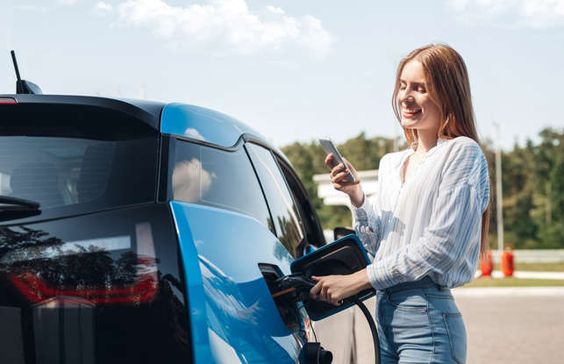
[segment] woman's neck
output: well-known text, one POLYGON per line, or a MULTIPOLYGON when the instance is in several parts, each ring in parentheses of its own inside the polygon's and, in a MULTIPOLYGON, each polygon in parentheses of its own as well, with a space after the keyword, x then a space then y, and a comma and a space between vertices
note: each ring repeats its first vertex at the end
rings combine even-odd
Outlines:
POLYGON ((417 142, 416 153, 420 154, 424 154, 436 145, 438 140, 437 131, 435 130, 417 130, 417 142))

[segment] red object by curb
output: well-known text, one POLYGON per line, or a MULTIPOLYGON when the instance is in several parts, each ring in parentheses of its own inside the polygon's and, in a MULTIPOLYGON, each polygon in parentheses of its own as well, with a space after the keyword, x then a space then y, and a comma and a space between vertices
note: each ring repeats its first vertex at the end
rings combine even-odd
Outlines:
POLYGON ((513 253, 509 250, 507 250, 502 253, 501 258, 501 268, 502 272, 505 277, 509 277, 513 276, 514 270, 514 257, 513 253))
POLYGON ((480 268, 482 276, 489 277, 490 277, 493 270, 493 261, 491 251, 488 251, 481 257, 480 262, 480 268))

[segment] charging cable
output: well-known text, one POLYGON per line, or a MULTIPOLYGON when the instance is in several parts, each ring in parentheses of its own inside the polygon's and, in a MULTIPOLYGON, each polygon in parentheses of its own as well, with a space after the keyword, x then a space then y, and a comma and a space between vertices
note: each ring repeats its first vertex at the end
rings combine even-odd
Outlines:
POLYGON ((379 364, 380 362, 379 343, 379 339, 375 323, 369 311, 362 301, 355 297, 354 301, 356 305, 360 308, 364 315, 369 325, 372 335, 374 348, 375 364, 379 364))
MULTIPOLYGON (((315 282, 307 278, 302 274, 291 274, 282 277, 276 280, 276 288, 274 293, 272 293, 272 297, 276 299, 283 296, 292 297, 292 301, 303 301, 311 299, 309 291, 315 286, 315 282)), ((380 364, 379 341, 378 334, 374 320, 364 303, 355 296, 352 300, 360 309, 364 315, 367 321, 371 331, 373 340, 375 360, 376 364, 380 364)))

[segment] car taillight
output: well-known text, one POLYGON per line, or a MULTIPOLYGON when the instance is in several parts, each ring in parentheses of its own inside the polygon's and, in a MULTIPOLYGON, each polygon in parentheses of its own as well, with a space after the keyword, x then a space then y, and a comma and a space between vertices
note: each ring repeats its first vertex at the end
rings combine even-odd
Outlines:
POLYGON ((158 290, 158 278, 154 244, 149 222, 136 224, 136 249, 131 250, 131 240, 129 236, 110 237, 58 244, 54 246, 38 247, 17 250, 3 257, 1 263, 7 263, 11 265, 9 278, 15 288, 32 304, 42 304, 47 303, 51 306, 64 306, 67 302, 76 300, 93 305, 122 304, 138 304, 150 302, 154 299, 158 290))
POLYGON ((0 105, 7 104, 17 104, 17 100, 13 98, 4 97, 0 97, 0 105))
POLYGON ((158 286, 156 277, 149 275, 140 276, 134 284, 122 287, 114 287, 103 289, 96 289, 82 288, 76 289, 50 285, 32 273, 24 273, 24 274, 11 276, 11 281, 26 298, 32 303, 37 303, 57 297, 64 296, 83 298, 96 305, 101 304, 132 303, 142 303, 150 301, 154 298, 158 286))

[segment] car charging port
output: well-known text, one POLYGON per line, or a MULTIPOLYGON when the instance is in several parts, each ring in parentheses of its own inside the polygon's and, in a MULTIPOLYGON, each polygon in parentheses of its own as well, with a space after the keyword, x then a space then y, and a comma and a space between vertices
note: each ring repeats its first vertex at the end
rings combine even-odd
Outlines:
POLYGON ((279 278, 274 282, 273 289, 271 292, 274 299, 285 297, 289 300, 294 302, 310 299, 309 291, 314 287, 315 283, 310 279, 300 274, 291 274, 279 278))
MULTIPOLYGON (((310 278, 303 274, 294 274, 284 275, 276 265, 260 263, 259 267, 263 275, 280 314, 287 327, 292 330, 299 329, 299 325, 300 315, 298 311, 298 302, 311 299, 309 292, 315 284, 310 278)), ((303 364, 331 364, 333 356, 331 352, 326 350, 317 342, 304 342, 299 354, 298 363, 303 364)))
POLYGON ((300 299, 305 298, 304 288, 307 282, 297 282, 298 278, 294 279, 291 275, 285 276, 278 266, 272 264, 260 263, 259 268, 265 280, 282 319, 286 326, 293 332, 300 330, 301 315, 297 304, 300 299))

